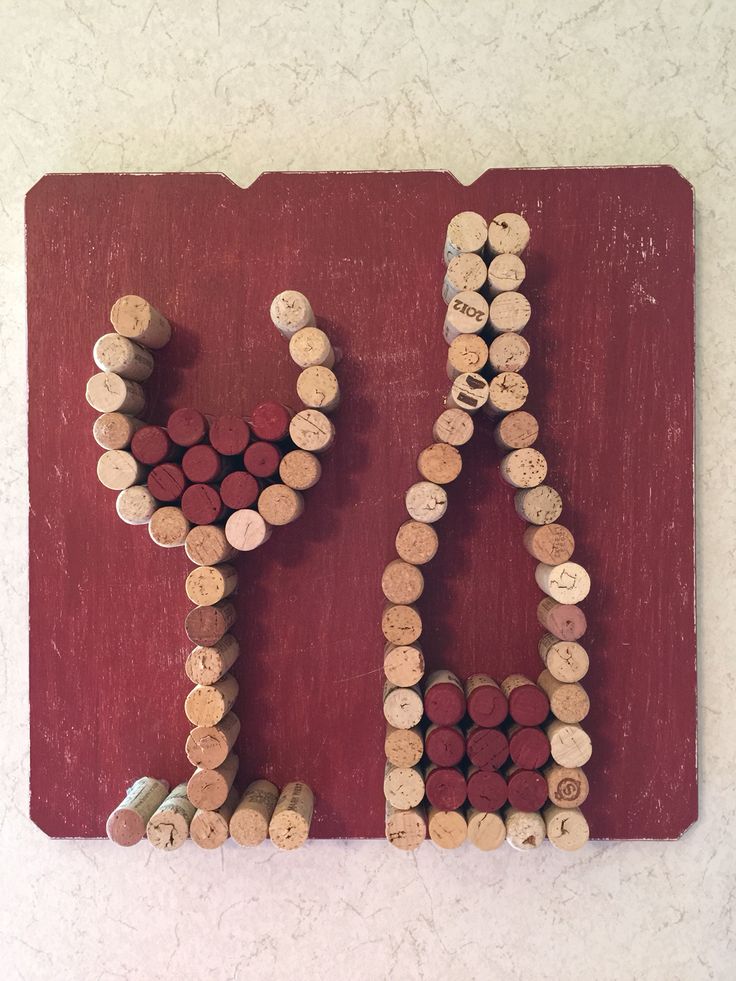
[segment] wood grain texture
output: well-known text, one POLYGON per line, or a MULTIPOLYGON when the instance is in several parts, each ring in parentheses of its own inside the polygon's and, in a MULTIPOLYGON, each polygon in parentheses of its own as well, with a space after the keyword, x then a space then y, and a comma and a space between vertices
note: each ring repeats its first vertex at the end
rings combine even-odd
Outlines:
MULTIPOLYGON (((143 294, 173 323, 173 342, 157 355, 148 419, 161 424, 175 407, 189 404, 211 413, 243 413, 268 398, 294 405, 296 372, 267 312, 273 295, 286 287, 304 291, 334 344, 343 349, 336 441, 298 525, 275 530, 267 546, 238 561, 239 698, 241 779, 303 780, 315 790, 314 837, 382 837, 383 827, 381 572, 391 557, 418 451, 428 442, 446 392, 442 248, 448 219, 460 211, 522 211, 532 227, 524 289, 531 302, 528 408, 542 423, 538 444, 565 503, 562 519, 578 542, 575 557, 590 571, 594 588, 585 604, 592 709, 586 725, 594 744, 585 812, 594 838, 673 838, 683 833, 697 815, 693 534, 693 290, 692 189, 674 170, 658 168, 489 171, 468 188, 442 172, 266 174, 245 190, 219 175, 56 175, 43 178, 27 196, 29 350, 31 818, 51 836, 102 836, 106 817, 132 779, 145 772, 179 784, 190 772, 183 748, 186 737, 186 557, 153 547, 144 528, 124 525, 115 515, 114 494, 96 483, 92 411, 83 399, 94 340, 109 329, 109 306, 124 292, 143 294)), ((429 671, 444 666, 460 674, 539 672, 534 561, 525 551, 511 488, 499 476, 491 420, 480 419, 438 530, 441 550, 425 572, 423 645, 429 671)))

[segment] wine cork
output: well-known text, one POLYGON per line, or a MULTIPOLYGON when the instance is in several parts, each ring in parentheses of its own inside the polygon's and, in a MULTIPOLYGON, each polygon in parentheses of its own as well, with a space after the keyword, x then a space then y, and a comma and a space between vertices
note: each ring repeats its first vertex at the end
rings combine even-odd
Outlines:
POLYGON ((388 643, 385 648, 384 659, 384 673, 388 681, 399 687, 412 687, 418 683, 424 675, 425 665, 424 657, 421 649, 418 644, 399 645, 388 643))
POLYGON ((197 483, 189 486, 184 492, 181 499, 181 508, 188 520, 194 525, 209 525, 219 520, 223 515, 224 509, 222 500, 217 490, 209 484, 197 483))
POLYGON ((500 471, 504 480, 515 488, 527 488, 539 486, 547 476, 547 462, 542 453, 532 447, 510 451, 500 462, 500 471))
POLYGON ((546 720, 549 710, 549 702, 545 691, 525 676, 518 674, 513 674, 504 679, 500 686, 508 701, 509 711, 512 720, 524 726, 537 726, 546 720))
POLYGON ((304 508, 304 500, 300 492, 284 484, 273 484, 262 490, 257 503, 258 510, 265 522, 271 526, 283 526, 291 523, 302 515, 304 508))
POLYGON ((431 722, 446 725, 455 725, 460 721, 465 713, 466 704, 464 689, 455 674, 446 670, 438 670, 433 672, 427 677, 424 687, 424 710, 427 717, 431 722))
POLYGON ((186 741, 185 752, 190 763, 197 768, 213 770, 222 764, 229 754, 238 736, 241 726, 239 719, 234 713, 228 712, 219 723, 209 726, 196 726, 189 734, 186 741))
POLYGON ((580 564, 568 561, 557 565, 549 565, 541 562, 535 569, 535 579, 540 589, 556 601, 570 605, 575 605, 586 598, 590 589, 590 576, 580 564))
POLYGON ((525 531, 523 538, 525 548, 537 561, 551 565, 556 565, 569 561, 574 551, 574 538, 571 532, 565 527, 557 523, 553 523, 541 526, 529 526, 525 531))
POLYGON ((274 325, 282 336, 288 340, 301 329, 316 325, 315 315, 309 302, 304 294, 294 290, 287 290, 280 293, 273 299, 270 309, 270 316, 274 325))
POLYGON ((247 422, 239 416, 231 415, 222 415, 213 419, 209 427, 209 441, 213 449, 222 456, 229 457, 243 454, 250 441, 251 435, 250 428, 247 422))
POLYGON ((442 485, 450 483, 458 477, 462 468, 462 459, 460 453, 455 447, 443 442, 436 442, 427 447, 420 452, 417 462, 417 468, 420 474, 425 480, 442 485))
POLYGON ((574 851, 580 849, 589 840, 590 832, 588 822, 578 808, 564 809, 554 805, 548 805, 543 812, 547 836, 553 846, 564 851, 574 851))
POLYGON ((133 846, 145 836, 147 823, 168 794, 169 786, 167 782, 144 776, 135 781, 128 790, 124 798, 109 816, 106 823, 106 834, 111 841, 122 846, 133 846))
POLYGON ((481 253, 486 245, 488 234, 488 224, 482 216, 472 211, 465 211, 454 216, 448 224, 443 252, 446 265, 450 262, 453 257, 465 253, 481 253))
POLYGON ((481 851, 491 851, 497 849, 506 840, 506 829, 503 819, 498 813, 481 811, 469 806, 466 812, 467 830, 467 840, 481 851))
POLYGON ((382 576, 381 585, 384 595, 389 602, 397 604, 411 604, 420 598, 424 587, 424 578, 420 569, 416 566, 399 559, 391 561, 385 568, 382 576))
POLYGON ((389 724, 396 729, 409 730, 417 726, 422 719, 423 711, 423 701, 420 691, 415 687, 409 688, 397 687, 388 682, 384 685, 383 708, 384 717, 389 724))
POLYGON ((243 461, 245 467, 254 477, 265 478, 273 476, 278 470, 282 456, 282 452, 276 445, 263 441, 255 441, 249 445, 244 454, 243 461))
POLYGON ((329 368, 321 367, 311 367, 303 370, 298 377, 296 385, 297 395, 305 407, 318 409, 326 412, 337 408, 340 398, 339 384, 335 375, 329 368))
POLYGON ((166 431, 162 426, 144 425, 135 432, 131 441, 130 451, 139 462, 148 466, 155 466, 172 458, 175 448, 166 431))
POLYGON ((335 355, 328 336, 323 331, 316 327, 304 327, 291 336, 289 343, 289 354, 296 365, 303 369, 310 367, 324 367, 331 369, 335 362, 335 355))
POLYGON ((387 724, 384 746, 386 758, 393 764, 400 767, 411 767, 420 762, 424 751, 424 743, 421 729, 418 725, 410 729, 398 729, 391 725, 387 724))
POLYGON ((397 553, 402 560, 416 565, 423 565, 430 561, 436 554, 439 542, 435 529, 425 522, 410 520, 401 525, 396 535, 395 544, 397 553))
POLYGON ((513 765, 505 771, 508 801, 512 807, 521 811, 534 812, 543 807, 547 799, 547 783, 544 776, 536 770, 523 769, 513 765))
POLYGON ((552 763, 543 771, 547 784, 547 791, 549 799, 553 804, 562 809, 568 809, 580 807, 588 797, 589 791, 589 782, 581 767, 563 767, 556 763, 552 763))
POLYGON ((206 444, 198 444, 187 449, 182 458, 181 465, 186 478, 193 483, 209 483, 217 481, 224 473, 224 461, 220 454, 211 446, 206 444))
POLYGON ((193 408, 184 407, 171 412, 166 425, 168 435, 175 444, 182 447, 190 447, 203 441, 207 435, 209 427, 209 420, 204 414, 193 408))
POLYGON ((538 685, 546 694, 549 700, 551 711, 555 718, 564 723, 578 723, 583 721, 589 713, 590 703, 587 693, 579 683, 566 683, 558 681, 546 669, 539 675, 538 685))
POLYGON ((259 845, 268 837, 269 825, 279 797, 278 788, 268 780, 260 779, 250 783, 243 794, 230 820, 230 834, 234 841, 241 846, 251 847, 259 845))
POLYGON ((502 253, 495 256, 488 266, 487 275, 488 289, 491 296, 510 291, 517 291, 521 286, 524 280, 526 271, 523 261, 516 255, 509 253, 502 253))
POLYGON ((384 610, 382 617, 382 628, 385 639, 391 643, 398 645, 411 645, 418 639, 422 631, 422 621, 419 613, 413 606, 406 604, 389 604, 384 610))
POLYGON ((487 415, 494 416, 519 410, 524 404, 528 396, 528 386, 524 378, 516 372, 501 372, 493 377, 488 384, 488 397, 484 409, 487 415))
POLYGON ((578 724, 562 722, 556 718, 547 724, 545 729, 550 745, 551 756, 556 763, 564 767, 582 767, 590 760, 592 753, 592 744, 589 734, 578 724))
POLYGON ((489 305, 481 294, 471 291, 464 291, 457 294, 448 305, 443 328, 443 337, 449 345, 457 336, 475 335, 480 334, 488 323, 489 313, 489 305))
POLYGON ((271 400, 257 405, 252 412, 250 422, 253 432, 257 439, 276 442, 282 440, 287 436, 292 413, 287 407, 276 401, 271 400))
POLYGON ((503 449, 510 450, 523 448, 533 445, 539 434, 539 425, 534 416, 524 410, 517 410, 511 412, 500 419, 495 428, 494 435, 497 444, 503 449))
POLYGON ((513 763, 523 769, 533 770, 541 768, 548 761, 550 754, 550 743, 545 731, 537 727, 520 726, 515 722, 508 729, 509 753, 513 763))
POLYGON ((150 351, 133 341, 116 333, 108 333, 99 338, 93 347, 93 358, 100 371, 107 372, 113 372, 122 377, 139 382, 147 380, 153 371, 154 365, 154 360, 150 351))
POLYGON ((507 784, 505 778, 498 771, 491 769, 481 769, 475 766, 470 766, 467 773, 467 798, 470 805, 477 810, 485 812, 494 812, 500 810, 507 801, 507 784))
POLYGON ((177 463, 168 462, 156 466, 149 472, 147 480, 147 486, 152 495, 159 501, 167 503, 173 503, 179 501, 188 483, 182 469, 177 463))
POLYGON ((169 548, 183 546, 191 529, 191 525, 179 507, 173 506, 165 506, 157 509, 151 517, 148 526, 150 538, 159 546, 169 548))
POLYGON ((122 377, 112 372, 101 372, 89 378, 86 388, 86 399, 92 408, 101 413, 120 413, 134 415, 139 415, 145 407, 145 395, 141 386, 136 382, 122 377))
POLYGON ((209 727, 216 726, 232 708, 238 693, 238 683, 232 675, 228 674, 212 685, 197 685, 187 696, 185 702, 185 714, 194 727, 209 727))
POLYGON ((457 726, 438 725, 433 723, 426 730, 425 741, 426 755, 430 761, 440 767, 453 767, 458 765, 465 754, 465 737, 461 729, 457 726))
POLYGON ((519 333, 526 327, 531 316, 531 307, 527 298, 520 293, 513 291, 498 294, 491 302, 488 314, 488 320, 494 333, 503 333, 508 332, 519 333))
POLYGON ((562 500, 558 492, 548 485, 541 485, 533 488, 519 490, 514 497, 515 510, 520 517, 532 524, 539 525, 544 525, 556 522, 562 512, 562 500))
POLYGON ((396 809, 405 810, 415 807, 423 801, 425 790, 425 784, 421 771, 416 767, 396 767, 388 761, 385 768, 384 785, 384 795, 387 802, 396 809))
POLYGON ((410 851, 415 849, 426 839, 426 816, 423 808, 419 807, 403 810, 397 810, 387 803, 385 815, 385 837, 391 845, 403 851, 410 851))
POLYGON ((182 846, 189 836, 190 825, 196 809, 189 800, 187 794, 187 786, 184 782, 173 789, 150 818, 147 824, 146 833, 149 842, 155 847, 161 850, 172 851, 182 846))
POLYGON ((493 218, 488 226, 488 244, 490 252, 494 255, 520 255, 528 244, 530 236, 530 229, 528 223, 521 215, 514 213, 502 213, 493 218))
POLYGON ((459 847, 465 840, 467 836, 467 824, 464 814, 460 811, 448 811, 430 807, 428 813, 428 830, 430 838, 437 846, 446 849, 453 849, 459 847))
POLYGON ((472 725, 466 733, 466 751, 469 761, 480 769, 500 769, 507 761, 509 754, 508 739, 502 731, 496 728, 487 728, 477 725, 472 725))
POLYGON ((230 634, 226 634, 214 644, 209 646, 198 645, 190 652, 185 665, 185 671, 189 680, 195 684, 208 685, 213 684, 225 674, 235 662, 239 654, 239 646, 235 637, 230 634))
POLYGON ((97 462, 97 475, 100 482, 109 489, 122 490, 140 482, 145 477, 145 470, 127 450, 109 450, 104 452, 97 462))
POLYGON ((492 370, 497 373, 506 372, 519 373, 526 365, 530 355, 530 346, 527 340, 521 335, 512 333, 505 333, 497 336, 492 342, 489 348, 488 360, 492 370))
POLYGON ((571 683, 579 681, 587 674, 589 666, 589 657, 584 647, 575 641, 563 641, 549 633, 545 633, 539 640, 539 651, 540 657, 545 667, 556 680, 566 683, 571 683))
POLYGON ((227 540, 233 548, 239 551, 249 551, 258 547, 267 541, 271 533, 271 527, 257 511, 247 509, 243 509, 234 512, 228 519, 225 526, 225 533, 227 540))
POLYGON ((227 539, 224 530, 218 525, 200 525, 192 528, 187 535, 185 543, 185 552, 191 562, 199 566, 215 566, 226 561, 235 555, 235 550, 227 539))
POLYGON ((460 807, 465 803, 467 792, 465 776, 458 767, 440 767, 431 763, 426 769, 424 782, 427 799, 431 805, 442 810, 454 810, 460 807))
POLYGON ((466 252, 452 257, 448 264, 442 288, 442 298, 447 305, 458 293, 469 291, 478 292, 483 288, 486 282, 488 271, 485 263, 481 256, 473 252, 466 252))
POLYGON ((130 444, 136 431, 144 425, 143 421, 133 416, 118 412, 106 412, 97 418, 93 426, 93 436, 95 440, 103 449, 110 450, 126 449, 130 444))
POLYGON ((478 374, 484 369, 488 362, 489 354, 489 347, 485 340, 480 336, 472 334, 470 335, 459 335, 449 344, 446 370, 451 382, 461 374, 472 373, 478 374))
POLYGON ((187 614, 185 621, 185 630, 190 641, 200 646, 211 646, 221 639, 234 623, 236 619, 235 606, 230 602, 225 600, 213 606, 196 607, 187 614))
POLYGON ((410 517, 417 521, 430 524, 439 520, 446 513, 447 503, 447 493, 441 486, 427 481, 422 481, 416 483, 409 488, 405 496, 405 503, 407 511, 410 517))
POLYGON ((196 769, 189 780, 187 787, 189 799, 196 809, 213 810, 224 805, 238 771, 238 757, 231 752, 219 767, 212 769, 196 769))
POLYGON ((585 615, 581 608, 574 605, 559 603, 550 597, 544 597, 540 602, 537 609, 537 617, 541 626, 563 640, 574 641, 582 637, 587 629, 587 623, 585 615))
POLYGON ((233 566, 225 564, 217 567, 197 567, 190 572, 186 579, 185 588, 188 597, 192 603, 198 606, 212 606, 229 596, 235 589, 237 585, 237 572, 233 566))
POLYGON ((316 455, 303 450, 297 449, 288 453, 281 459, 279 467, 279 476, 284 484, 296 491, 303 491, 312 488, 319 480, 321 476, 321 464, 316 455))
POLYGON ((521 811, 509 806, 504 813, 504 818, 506 830, 506 840, 509 845, 516 850, 529 850, 539 847, 545 839, 546 834, 544 818, 539 814, 521 811))
POLYGON ((134 485, 121 491, 116 500, 116 510, 118 515, 125 523, 133 525, 147 524, 158 507, 158 503, 145 485, 134 485))
POLYGON ((116 332, 148 348, 159 349, 167 344, 171 335, 171 328, 167 319, 147 301, 140 296, 127 295, 118 299, 113 306, 110 315, 112 325, 116 332))
POLYGON ((314 797, 312 791, 305 783, 293 782, 286 785, 280 795, 269 824, 269 836, 274 845, 287 851, 300 847, 307 839, 314 809, 314 797))
POLYGON ((260 490, 258 482, 252 474, 242 471, 235 471, 225 476, 220 485, 219 491, 223 504, 234 511, 249 508, 256 502, 260 490))
POLYGON ((448 444, 454 447, 466 445, 474 434, 474 425, 472 416, 465 411, 457 408, 451 408, 443 411, 436 421, 433 427, 433 437, 436 441, 448 444))
POLYGON ((198 847, 209 850, 220 847, 229 838, 229 822, 237 804, 239 795, 232 787, 226 800, 218 809, 198 809, 195 813, 190 825, 190 838, 198 847))
POLYGON ((488 675, 480 673, 469 676, 464 685, 468 714, 473 722, 480 726, 492 728, 501 725, 504 721, 508 713, 507 699, 496 682, 488 675))
POLYGON ((297 413, 292 417, 289 428, 290 438, 297 447, 318 454, 327 450, 333 445, 335 434, 335 429, 330 419, 323 413, 316 409, 306 409, 297 413))

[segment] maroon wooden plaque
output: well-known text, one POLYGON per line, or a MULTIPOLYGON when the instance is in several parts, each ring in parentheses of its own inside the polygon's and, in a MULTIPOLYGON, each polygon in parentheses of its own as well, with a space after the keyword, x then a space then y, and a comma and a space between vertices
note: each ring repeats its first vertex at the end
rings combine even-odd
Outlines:
MULTIPOLYGON (((239 635, 244 651, 238 664, 241 779, 304 780, 316 791, 315 837, 379 837, 383 832, 381 573, 404 515, 403 498, 446 392, 442 249, 447 221, 459 210, 524 212, 532 228, 526 289, 532 304, 529 408, 541 418, 543 450, 594 589, 587 603, 593 757, 587 768, 592 790, 585 809, 595 838, 675 838, 697 815, 693 536, 693 203, 691 186, 671 168, 635 168, 489 171, 468 188, 441 172, 265 174, 245 189, 218 175, 53 175, 41 180, 27 196, 29 354, 31 817, 52 836, 102 836, 106 816, 131 780, 144 773, 181 781, 191 772, 184 754, 187 638, 184 633, 186 557, 153 546, 144 528, 125 526, 114 512, 114 494, 96 483, 92 411, 83 398, 94 339, 109 329, 109 308, 123 292, 144 294, 173 321, 174 337, 157 359, 151 421, 161 423, 176 406, 191 405, 216 413, 243 413, 268 397, 294 403, 296 369, 267 315, 272 296, 286 287, 304 291, 343 354, 337 440, 299 523, 277 531, 264 549, 240 557, 239 635)), ((512 671, 539 672, 536 585, 509 487, 500 480, 490 426, 481 424, 440 525, 441 551, 426 571, 424 644, 430 666, 502 676, 512 671)))

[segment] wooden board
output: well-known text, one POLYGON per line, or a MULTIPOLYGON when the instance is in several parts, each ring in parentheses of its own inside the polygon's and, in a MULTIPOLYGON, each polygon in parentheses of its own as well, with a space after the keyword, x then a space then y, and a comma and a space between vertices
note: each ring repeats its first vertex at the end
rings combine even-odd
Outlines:
MULTIPOLYGON (((526 334, 532 346, 529 406, 542 421, 541 444, 594 587, 587 604, 593 758, 587 769, 592 789, 586 809, 595 838, 673 838, 683 833, 697 815, 693 535, 693 204, 691 187, 672 168, 653 168, 489 171, 468 188, 442 172, 265 174, 246 189, 219 175, 52 175, 40 180, 27 197, 29 351, 31 808, 32 819, 52 836, 98 836, 128 782, 144 772, 179 782, 190 773, 185 756, 185 556, 153 547, 144 528, 126 527, 115 515, 113 493, 97 485, 91 411, 83 399, 94 340, 108 329, 108 311, 116 296, 132 291, 150 298, 174 322, 175 338, 159 359, 151 419, 162 422, 176 405, 242 413, 267 396, 294 403, 295 370, 267 315, 271 297, 284 287, 303 290, 344 354, 337 442, 300 523, 280 531, 256 554, 242 556, 239 594, 241 778, 306 779, 318 796, 315 837, 379 837, 383 826, 381 574, 403 515, 403 497, 447 388, 441 292, 443 231, 459 210, 524 212, 533 230, 526 288, 534 313, 526 334)), ((427 570, 425 649, 431 666, 504 675, 515 669, 538 674, 537 589, 509 489, 499 478, 490 427, 482 426, 440 526, 441 552, 427 570)))

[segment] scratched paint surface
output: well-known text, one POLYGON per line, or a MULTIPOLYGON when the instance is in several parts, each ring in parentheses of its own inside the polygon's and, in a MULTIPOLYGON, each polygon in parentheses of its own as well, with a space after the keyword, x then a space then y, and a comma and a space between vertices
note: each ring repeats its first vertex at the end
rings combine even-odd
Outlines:
MULTIPOLYGON (((240 557, 239 640, 240 778, 305 779, 319 798, 312 832, 318 837, 378 837, 383 833, 380 578, 404 514, 402 499, 445 393, 441 254, 446 223, 459 210, 524 212, 532 228, 526 291, 532 304, 529 408, 541 418, 541 448, 566 505, 562 519, 577 536, 576 558, 590 570, 594 587, 587 602, 593 759, 587 767, 592 789, 585 809, 595 838, 673 838, 697 815, 692 473, 693 303, 692 190, 669 168, 489 171, 468 188, 441 172, 266 174, 245 190, 219 175, 52 175, 40 181, 26 198, 29 320, 31 815, 51 836, 101 836, 105 818, 131 780, 144 772, 178 782, 191 772, 183 751, 186 733, 185 555, 155 548, 144 529, 126 526, 115 516, 114 494, 96 483, 92 411, 83 400, 93 341, 108 328, 108 308, 122 292, 143 293, 173 321, 173 341, 157 358, 150 419, 161 423, 175 406, 244 413, 267 396, 294 404, 295 369, 267 314, 271 297, 284 287, 306 291, 324 327, 344 351, 337 441, 298 524, 276 531, 263 550, 240 557)), ((492 673, 539 672, 537 591, 510 489, 499 478, 490 427, 481 424, 438 530, 441 551, 426 571, 424 648, 430 666, 492 673)))

